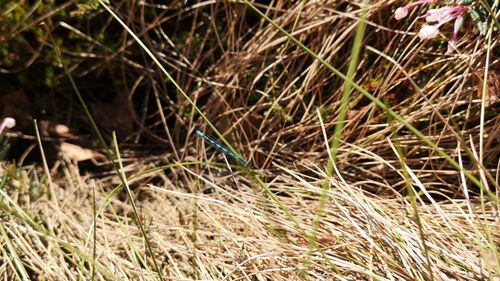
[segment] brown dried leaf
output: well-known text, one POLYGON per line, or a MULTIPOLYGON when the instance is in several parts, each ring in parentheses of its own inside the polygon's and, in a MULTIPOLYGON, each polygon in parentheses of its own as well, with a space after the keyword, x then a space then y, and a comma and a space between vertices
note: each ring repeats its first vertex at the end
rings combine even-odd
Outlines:
POLYGON ((63 141, 60 145, 60 151, 64 156, 73 161, 81 161, 90 160, 94 159, 94 152, 91 150, 77 145, 64 142, 63 141))

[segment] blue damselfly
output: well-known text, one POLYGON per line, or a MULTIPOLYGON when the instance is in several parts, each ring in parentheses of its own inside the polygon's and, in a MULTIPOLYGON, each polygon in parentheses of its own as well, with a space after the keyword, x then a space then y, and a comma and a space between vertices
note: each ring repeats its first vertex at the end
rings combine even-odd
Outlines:
POLYGON ((196 130, 196 134, 218 150, 219 150, 228 155, 234 159, 241 165, 245 167, 248 167, 249 161, 247 161, 231 151, 228 147, 216 140, 214 137, 207 135, 201 131, 200 130, 196 130))

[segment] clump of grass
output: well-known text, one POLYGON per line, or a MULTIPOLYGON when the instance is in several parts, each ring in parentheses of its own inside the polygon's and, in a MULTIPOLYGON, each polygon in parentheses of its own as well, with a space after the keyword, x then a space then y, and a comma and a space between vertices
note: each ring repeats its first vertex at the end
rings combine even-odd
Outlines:
MULTIPOLYGON (((121 158, 118 141, 114 140, 115 154, 105 148, 121 182, 80 173, 78 166, 61 160, 55 169, 21 168, 5 164, 0 190, 3 225, 0 231, 2 250, 0 276, 9 279, 83 279, 106 280, 141 279, 148 280, 169 279, 218 280, 254 279, 279 280, 292 278, 350 280, 471 280, 499 278, 498 239, 497 148, 495 103, 499 100, 487 82, 498 73, 490 71, 489 49, 499 44, 493 37, 475 37, 471 32, 460 39, 461 53, 443 55, 444 43, 417 41, 414 23, 390 21, 393 8, 383 1, 370 6, 333 0, 327 3, 278 1, 258 6, 247 3, 216 3, 171 7, 135 2, 125 8, 102 2, 103 10, 91 10, 112 22, 118 21, 133 39, 124 35, 121 50, 92 69, 80 69, 80 64, 65 60, 64 48, 54 43, 56 55, 85 108, 78 78, 121 60, 122 79, 112 80, 119 86, 127 76, 135 78, 129 98, 143 86, 150 101, 135 107, 137 124, 143 130, 134 139, 160 143, 166 138, 168 151, 160 158, 145 157, 127 165, 121 158), (247 168, 215 162, 192 132, 206 123, 233 152, 252 162, 247 168), (178 34, 168 34, 166 26, 177 28, 178 34), (134 21, 134 11, 143 11, 134 21), (149 57, 142 56, 137 43, 149 57), (152 58, 160 72, 149 63, 152 58), (35 197, 31 187, 39 187, 35 197)), ((103 147, 107 145, 98 128, 99 122, 91 121, 103 147)))
MULTIPOLYGON (((424 241, 414 220, 415 214, 409 200, 403 197, 390 199, 375 196, 345 182, 338 172, 330 180, 331 188, 326 195, 325 215, 321 217, 317 243, 324 256, 315 250, 306 269, 301 267, 309 249, 307 239, 285 215, 256 186, 249 186, 245 178, 236 174, 227 181, 213 175, 223 173, 223 167, 198 172, 192 168, 178 166, 191 176, 189 186, 196 187, 200 192, 194 193, 184 187, 167 183, 160 185, 145 185, 135 191, 135 196, 144 198, 137 202, 144 225, 164 274, 165 278, 219 280, 251 277, 278 280, 294 276, 303 268, 308 278, 363 279, 430 280, 426 257, 429 258, 431 273, 435 280, 449 279, 470 280, 495 278, 497 245, 493 241, 498 241, 497 206, 491 202, 480 206, 475 199, 427 203, 417 194, 418 210, 424 241), (428 250, 424 253, 423 240, 428 250)), ((42 277, 68 280, 77 275, 90 277, 91 265, 92 241, 95 237, 96 280, 105 279, 142 278, 146 280, 156 280, 157 276, 148 270, 152 260, 144 257, 146 250, 141 242, 143 237, 134 225, 131 204, 117 196, 108 197, 100 182, 80 176, 76 166, 68 163, 61 167, 66 177, 59 179, 56 197, 60 198, 59 206, 42 199, 30 201, 28 210, 23 210, 5 188, 1 191, 4 233, 1 240, 14 246, 4 249, 2 259, 16 261, 35 279, 42 277), (92 189, 95 189, 97 217, 93 222, 92 189)), ((308 232, 318 203, 317 197, 321 194, 321 181, 326 176, 321 168, 312 163, 302 168, 309 169, 309 174, 302 174, 283 167, 276 168, 280 173, 269 187, 289 210, 300 225, 308 232)), ((12 277, 23 272, 13 264, 4 264, 1 276, 12 277)), ((7 190, 12 191, 12 186, 7 183, 7 190)))

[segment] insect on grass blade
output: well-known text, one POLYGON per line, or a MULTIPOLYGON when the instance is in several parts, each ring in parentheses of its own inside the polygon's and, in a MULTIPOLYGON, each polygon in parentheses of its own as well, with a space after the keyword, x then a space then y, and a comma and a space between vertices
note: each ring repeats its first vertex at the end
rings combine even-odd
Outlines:
POLYGON ((226 146, 215 139, 214 137, 207 135, 203 132, 199 130, 196 130, 196 134, 200 137, 202 138, 208 143, 213 146, 218 150, 223 152, 225 154, 236 160, 239 164, 245 167, 247 167, 249 163, 249 161, 247 161, 234 153, 226 146))

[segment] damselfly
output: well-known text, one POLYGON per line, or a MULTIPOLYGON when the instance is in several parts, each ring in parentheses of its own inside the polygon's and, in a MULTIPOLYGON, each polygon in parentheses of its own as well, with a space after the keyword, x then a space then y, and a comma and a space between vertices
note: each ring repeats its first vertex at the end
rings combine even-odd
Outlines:
POLYGON ((214 137, 207 135, 201 131, 200 130, 196 130, 196 134, 207 142, 215 147, 216 149, 221 151, 227 155, 228 155, 234 159, 241 165, 245 167, 248 167, 249 161, 247 161, 234 153, 226 146, 215 139, 214 137))

